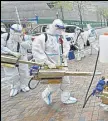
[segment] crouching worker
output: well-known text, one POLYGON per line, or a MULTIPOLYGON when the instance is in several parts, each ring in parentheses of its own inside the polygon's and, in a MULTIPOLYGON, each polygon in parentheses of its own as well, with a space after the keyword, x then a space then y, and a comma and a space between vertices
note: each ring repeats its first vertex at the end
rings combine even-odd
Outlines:
MULTIPOLYGON (((46 35, 44 34, 39 35, 33 42, 32 45, 32 51, 33 57, 36 62, 44 65, 44 64, 48 65, 49 69, 56 68, 56 65, 61 65, 61 60, 63 59, 60 59, 61 51, 62 50, 59 43, 59 38, 65 28, 63 22, 59 19, 55 19, 57 20, 54 20, 52 24, 51 24, 46 32, 46 35)), ((65 76, 67 77, 63 77, 62 84, 61 89, 62 87, 61 98, 61 102, 67 104, 74 103, 78 100, 75 98, 70 96, 70 92, 68 92, 67 87, 69 87, 70 83, 69 77, 65 76)), ((56 85, 50 86, 52 85, 48 85, 48 86, 42 93, 42 98, 48 105, 52 103, 52 99, 51 97, 53 92, 54 92, 60 87, 54 87, 58 85, 56 85)), ((63 41, 64 44, 62 45, 64 46, 63 51, 64 51, 62 56, 64 59, 65 67, 66 65, 67 67, 67 55, 69 51, 69 45, 65 39, 63 41)), ((68 68, 66 67, 66 71, 68 68)), ((59 84, 58 86, 60 86, 59 84)))
MULTIPOLYGON (((4 54, 14 55, 16 57, 20 57, 21 60, 23 60, 27 61, 27 49, 31 48, 31 42, 29 41, 24 41, 22 36, 22 29, 21 25, 17 24, 13 24, 10 29, 10 35, 8 40, 6 40, 7 36, 7 34, 2 34, 1 39, 1 53, 4 54)), ((29 79, 29 69, 27 64, 23 64, 19 63, 17 67, 10 68, 6 67, 4 67, 4 69, 5 77, 9 79, 8 81, 11 86, 10 96, 14 96, 18 94, 21 91, 25 92, 29 91, 28 83, 29 79)))

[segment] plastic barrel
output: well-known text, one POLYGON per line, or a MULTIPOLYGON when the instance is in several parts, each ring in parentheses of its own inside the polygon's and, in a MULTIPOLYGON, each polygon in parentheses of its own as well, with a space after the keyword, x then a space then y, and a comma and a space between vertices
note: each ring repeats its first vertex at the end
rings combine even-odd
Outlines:
POLYGON ((100 35, 99 38, 100 54, 99 58, 100 62, 104 63, 108 63, 108 33, 104 33, 104 35, 100 35))

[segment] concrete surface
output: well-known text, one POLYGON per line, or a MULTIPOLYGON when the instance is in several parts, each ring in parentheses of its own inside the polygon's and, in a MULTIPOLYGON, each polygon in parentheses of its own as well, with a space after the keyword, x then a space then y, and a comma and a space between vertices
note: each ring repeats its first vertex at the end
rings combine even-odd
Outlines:
MULTIPOLYGON (((78 99, 78 102, 75 104, 71 104, 67 105, 63 104, 60 100, 60 92, 62 92, 58 89, 56 93, 53 94, 53 101, 52 105, 49 106, 45 104, 41 98, 41 93, 45 88, 47 85, 38 84, 40 85, 35 89, 25 93, 21 92, 17 95, 14 97, 9 97, 10 89, 9 81, 8 83, 7 80, 2 80, 1 85, 1 121, 108 121, 108 112, 105 112, 99 105, 101 101, 100 99, 94 96, 91 97, 87 103, 87 104, 84 109, 82 108, 84 101, 85 95, 90 83, 91 77, 92 76, 88 77, 84 76, 86 77, 70 77, 71 81, 71 83, 68 89, 74 97, 78 99)), ((93 71, 94 69, 97 54, 94 49, 94 51, 93 55, 88 55, 80 61, 73 60, 68 62, 69 68, 70 69, 74 71, 93 71)), ((95 86, 98 80, 104 75, 104 76, 108 76, 108 64, 105 64, 98 62, 97 69, 97 71, 101 71, 103 75, 97 76, 95 76, 92 86, 91 86, 89 94, 91 93, 95 86)), ((106 28, 102 29, 97 30, 97 32, 101 34, 102 33, 106 32, 106 28)), ((1 75, 2 79, 4 76, 3 71, 2 69, 1 75)))

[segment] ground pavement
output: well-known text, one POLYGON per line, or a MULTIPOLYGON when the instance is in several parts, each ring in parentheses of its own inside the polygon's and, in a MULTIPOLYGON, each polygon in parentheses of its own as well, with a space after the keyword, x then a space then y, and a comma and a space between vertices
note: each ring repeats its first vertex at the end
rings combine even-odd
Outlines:
MULTIPOLYGON (((9 97, 10 90, 10 86, 6 81, 2 81, 1 84, 1 120, 4 121, 108 121, 108 112, 105 112, 99 105, 101 101, 100 99, 94 96, 91 97, 87 103, 87 104, 84 109, 82 107, 84 102, 84 98, 90 82, 92 76, 88 77, 84 76, 86 77, 70 77, 71 83, 68 89, 71 93, 71 95, 78 99, 78 102, 74 104, 68 104, 70 105, 63 104, 60 100, 60 89, 57 90, 53 95, 53 101, 52 105, 49 106, 45 104, 41 98, 41 93, 45 88, 48 85, 39 84, 39 86, 35 89, 25 93, 22 92, 17 95, 14 97, 9 97)), ((94 55, 89 55, 84 58, 80 61, 73 60, 68 62, 69 68, 70 69, 74 71, 93 71, 94 69, 95 62, 96 60, 97 52, 96 52, 92 54, 94 55)), ((101 71, 103 75, 97 76, 95 76, 92 86, 91 86, 89 94, 91 93, 95 86, 97 82, 101 77, 101 76, 106 75, 108 74, 108 64, 105 64, 98 62, 97 69, 97 71, 101 71)), ((2 70, 2 77, 4 76, 2 70)))

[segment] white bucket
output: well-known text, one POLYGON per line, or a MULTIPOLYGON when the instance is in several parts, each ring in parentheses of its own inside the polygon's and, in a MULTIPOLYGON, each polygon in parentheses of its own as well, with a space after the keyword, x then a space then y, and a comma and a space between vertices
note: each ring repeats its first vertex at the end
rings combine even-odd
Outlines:
POLYGON ((99 39, 100 53, 99 58, 100 62, 104 63, 108 63, 108 35, 101 35, 100 34, 99 39))

